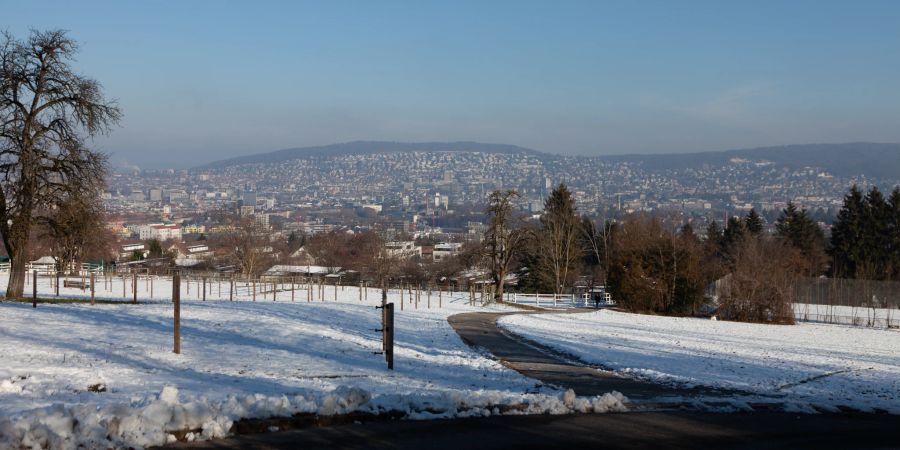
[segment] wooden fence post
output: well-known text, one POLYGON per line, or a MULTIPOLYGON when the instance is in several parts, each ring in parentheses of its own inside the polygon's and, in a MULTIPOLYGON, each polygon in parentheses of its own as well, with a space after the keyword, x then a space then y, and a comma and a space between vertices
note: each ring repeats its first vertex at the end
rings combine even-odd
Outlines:
POLYGON ((33 273, 33 304, 33 308, 36 308, 37 294, 37 280, 38 274, 37 270, 34 270, 33 273))
POLYGON ((207 280, 207 277, 203 276, 205 277, 202 277, 203 288, 202 289, 202 301, 206 301, 207 280))
POLYGON ((137 279, 137 275, 136 271, 133 271, 132 274, 133 278, 132 280, 133 302, 131 303, 136 304, 137 302, 137 296, 138 298, 137 292, 138 284, 137 279))
POLYGON ((174 344, 173 353, 180 354, 180 310, 180 277, 178 273, 173 273, 173 291, 172 298, 174 305, 174 344))
POLYGON ((394 312, 393 303, 389 303, 385 305, 386 319, 383 326, 385 330, 386 345, 385 350, 385 355, 389 370, 393 370, 394 364, 393 352, 394 342, 394 312))
POLYGON ((90 289, 91 301, 91 305, 95 305, 95 273, 91 271, 90 278, 90 289))

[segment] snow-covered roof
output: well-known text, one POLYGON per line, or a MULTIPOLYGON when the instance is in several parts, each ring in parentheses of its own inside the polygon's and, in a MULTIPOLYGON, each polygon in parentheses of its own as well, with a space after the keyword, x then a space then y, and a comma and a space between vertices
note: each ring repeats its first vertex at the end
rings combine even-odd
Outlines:
POLYGON ((340 272, 342 268, 340 267, 332 267, 313 265, 274 265, 264 273, 267 275, 281 275, 293 273, 296 273, 312 275, 321 275, 340 272))
POLYGON ((203 261, 193 258, 175 258, 175 265, 179 267, 191 267, 196 265, 203 261))
POLYGON ((51 256, 42 256, 42 257, 36 260, 31 262, 31 264, 56 264, 56 259, 51 256))

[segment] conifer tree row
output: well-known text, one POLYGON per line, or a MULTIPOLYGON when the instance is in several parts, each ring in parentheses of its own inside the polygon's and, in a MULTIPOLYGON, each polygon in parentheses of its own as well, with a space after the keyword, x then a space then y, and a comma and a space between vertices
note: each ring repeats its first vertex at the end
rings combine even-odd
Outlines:
POLYGON ((877 187, 873 187, 865 195, 854 185, 845 197, 831 232, 830 251, 832 262, 832 271, 835 277, 877 279, 881 280, 888 279, 895 280, 900 279, 900 187, 895 187, 887 200, 877 187))

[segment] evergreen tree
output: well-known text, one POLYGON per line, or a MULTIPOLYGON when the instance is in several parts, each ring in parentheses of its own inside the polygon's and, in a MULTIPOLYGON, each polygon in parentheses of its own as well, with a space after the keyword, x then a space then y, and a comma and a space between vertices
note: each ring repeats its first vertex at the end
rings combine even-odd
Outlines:
POLYGON ((711 220, 706 229, 707 238, 707 242, 714 242, 717 246, 720 245, 723 238, 723 233, 721 228, 715 220, 711 220))
POLYGON ((864 206, 863 195, 855 184, 844 198, 842 208, 838 211, 836 220, 832 228, 830 247, 830 251, 832 258, 832 269, 835 276, 855 278, 858 266, 862 264, 863 257, 865 249, 862 242, 863 236, 864 206))
POLYGON ((872 187, 864 199, 863 230, 862 242, 864 253, 865 268, 866 274, 861 274, 868 278, 882 279, 886 277, 889 261, 893 257, 890 253, 890 230, 891 208, 877 187, 872 187))
POLYGON ((164 256, 165 251, 162 246, 161 242, 157 239, 153 238, 155 239, 151 239, 147 242, 148 256, 150 258, 160 258, 164 256))
POLYGON ((680 231, 680 235, 684 236, 691 240, 696 240, 698 239, 692 225, 688 222, 681 227, 680 231))
POLYGON ((749 233, 755 235, 760 235, 763 230, 763 222, 761 218, 753 208, 750 211, 744 219, 744 226, 749 233))
POLYGON ((790 201, 787 206, 782 212, 781 216, 776 220, 776 235, 792 247, 799 251, 805 260, 802 265, 809 269, 815 275, 824 263, 823 259, 825 237, 822 229, 810 217, 805 209, 799 209, 790 201))
POLYGON ((890 279, 897 281, 900 280, 900 186, 894 188, 888 200, 890 207, 889 234, 890 238, 889 245, 889 274, 890 279))
POLYGON ((725 256, 730 258, 738 244, 743 240, 747 232, 743 220, 737 217, 730 217, 723 232, 722 245, 721 244, 722 251, 725 256))
POLYGON ((723 243, 723 231, 715 220, 712 220, 707 226, 706 232, 705 251, 707 257, 717 259, 722 257, 723 253, 722 247, 723 243))
POLYGON ((539 251, 538 256, 542 270, 553 277, 554 292, 561 295, 571 284, 577 272, 583 249, 579 241, 579 229, 580 221, 576 213, 574 198, 565 184, 560 183, 552 192, 546 201, 544 207, 544 213, 541 218, 541 231, 537 237, 539 251))

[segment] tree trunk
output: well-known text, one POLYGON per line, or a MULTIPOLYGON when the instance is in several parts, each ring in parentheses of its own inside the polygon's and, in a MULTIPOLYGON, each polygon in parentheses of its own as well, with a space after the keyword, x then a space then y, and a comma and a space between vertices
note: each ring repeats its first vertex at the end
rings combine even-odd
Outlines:
POLYGON ((494 284, 497 288, 494 292, 494 303, 503 303, 503 280, 506 279, 506 273, 507 272, 503 271, 497 274, 497 278, 494 278, 494 284))
POLYGON ((6 299, 14 299, 23 298, 24 287, 26 274, 27 256, 26 252, 22 251, 19 251, 12 254, 9 280, 6 295, 6 299))
POLYGON ((503 279, 502 277, 500 282, 496 282, 496 288, 494 294, 494 299, 495 303, 503 303, 503 298, 504 286, 503 279))

